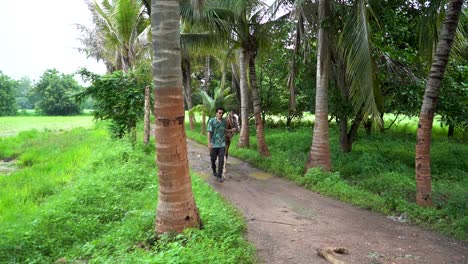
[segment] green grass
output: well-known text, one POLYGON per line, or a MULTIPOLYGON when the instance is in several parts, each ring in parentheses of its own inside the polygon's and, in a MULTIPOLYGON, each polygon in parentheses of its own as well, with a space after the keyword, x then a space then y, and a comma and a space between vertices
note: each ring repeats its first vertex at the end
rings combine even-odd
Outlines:
MULTIPOLYGON (((324 173, 318 170, 312 170, 304 176, 304 167, 311 144, 313 124, 308 120, 294 123, 293 130, 285 128, 282 121, 266 124, 266 139, 271 155, 268 159, 258 155, 254 127, 250 128, 250 137, 251 147, 247 149, 237 149, 238 135, 234 137, 229 154, 238 157, 262 169, 289 179, 312 190, 364 208, 390 215, 407 214, 411 223, 417 223, 462 240, 468 240, 468 179, 468 145, 460 139, 448 140, 446 128, 434 127, 431 152, 434 208, 420 208, 415 203, 415 191, 414 168, 416 132, 417 124, 414 118, 405 118, 383 134, 377 132, 368 137, 362 129, 351 153, 344 154, 340 152, 337 127, 333 123, 330 129, 330 143, 332 155, 332 173, 324 173)), ((194 132, 187 127, 188 137, 206 145, 206 136, 201 135, 199 125, 194 132)))
POLYGON ((90 263, 254 263, 254 249, 244 239, 245 227, 242 217, 199 177, 192 175, 193 189, 204 227, 201 231, 190 229, 179 235, 169 234, 156 239, 153 234, 158 189, 157 168, 155 164, 154 142, 148 147, 138 144, 133 148, 128 140, 111 140, 103 125, 94 129, 75 129, 69 132, 57 133, 22 132, 17 136, 8 137, 1 140, 0 157, 16 156, 22 168, 9 176, 0 176, 0 227, 0 263, 53 263, 62 257, 70 262, 83 261, 90 263))
POLYGON ((89 115, 81 115, 79 116, 24 116, 4 117, 0 117, 0 137, 11 136, 15 135, 22 131, 36 130, 41 132, 42 131, 60 131, 69 130, 76 127, 86 127, 88 128, 94 125, 93 117, 89 115))

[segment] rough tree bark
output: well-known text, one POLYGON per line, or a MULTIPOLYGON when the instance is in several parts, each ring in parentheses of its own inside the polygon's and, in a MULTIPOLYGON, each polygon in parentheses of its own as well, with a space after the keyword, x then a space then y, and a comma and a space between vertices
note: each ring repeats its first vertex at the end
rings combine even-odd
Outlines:
POLYGON ((256 77, 255 60, 255 56, 256 55, 252 54, 249 59, 249 63, 250 77, 252 91, 254 115, 256 127, 256 134, 259 154, 263 156, 269 157, 270 153, 267 145, 265 140, 264 129, 261 114, 261 104, 258 92, 256 77))
POLYGON ((418 125, 415 164, 416 178, 416 203, 421 206, 428 206, 432 205, 432 185, 430 167, 430 150, 432 126, 433 120, 441 86, 454 38, 458 23, 459 17, 463 4, 463 0, 451 0, 448 6, 444 24, 431 67, 429 78, 426 86, 418 125))
POLYGON ((150 107, 150 86, 146 86, 145 89, 145 94, 144 109, 145 107, 144 116, 144 144, 147 145, 148 145, 150 137, 150 112, 151 114, 150 107))
POLYGON ((247 53, 245 49, 241 49, 239 53, 239 62, 240 80, 241 102, 241 129, 238 143, 238 147, 242 148, 246 148, 250 147, 249 134, 249 124, 248 120, 249 110, 248 86, 247 79, 247 68, 249 55, 247 53))
MULTIPOLYGON (((331 171, 331 161, 329 144, 328 109, 328 86, 329 64, 329 59, 328 40, 325 28, 321 26, 318 33, 317 60, 317 75, 315 117, 313 140, 306 165, 306 170, 313 167, 322 167, 323 170, 327 171, 331 171)), ((319 0, 319 21, 324 21, 327 17, 327 1, 323 0, 319 0)))
POLYGON ((156 128, 156 150, 159 182, 158 201, 156 219, 156 233, 163 233, 171 231, 180 232, 189 227, 198 228, 202 225, 193 195, 187 156, 187 148, 184 121, 184 111, 182 91, 182 80, 180 46, 180 22, 179 17, 180 13, 178 0, 152 0, 151 5, 152 13, 151 17, 153 50, 154 50, 153 70, 153 79, 155 86, 155 103, 154 108, 156 128))

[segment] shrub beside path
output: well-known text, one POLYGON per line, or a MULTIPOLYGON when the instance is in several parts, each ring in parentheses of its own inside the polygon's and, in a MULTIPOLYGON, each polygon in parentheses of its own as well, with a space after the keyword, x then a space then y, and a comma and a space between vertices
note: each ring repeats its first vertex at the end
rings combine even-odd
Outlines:
POLYGON ((212 177, 208 149, 203 145, 188 139, 188 151, 189 163, 193 171, 203 176, 210 185, 243 213, 247 223, 247 238, 257 247, 258 262, 271 264, 288 263, 331 263, 317 255, 316 248, 341 247, 348 249, 349 254, 335 256, 346 263, 383 263, 429 263, 440 264, 468 263, 468 243, 451 239, 422 228, 392 220, 385 216, 349 205, 307 190, 289 181, 261 171, 234 157, 229 157, 228 171, 225 183, 219 183, 212 177))

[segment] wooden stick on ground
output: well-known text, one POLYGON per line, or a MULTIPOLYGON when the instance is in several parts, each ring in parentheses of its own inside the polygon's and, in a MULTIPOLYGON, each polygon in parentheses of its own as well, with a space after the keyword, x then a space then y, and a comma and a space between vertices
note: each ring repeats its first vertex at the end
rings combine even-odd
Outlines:
POLYGON ((349 254, 349 251, 345 248, 337 248, 327 247, 323 249, 319 248, 317 248, 317 254, 322 257, 326 259, 328 261, 333 264, 346 264, 345 262, 340 260, 335 257, 334 253, 343 254, 349 254))

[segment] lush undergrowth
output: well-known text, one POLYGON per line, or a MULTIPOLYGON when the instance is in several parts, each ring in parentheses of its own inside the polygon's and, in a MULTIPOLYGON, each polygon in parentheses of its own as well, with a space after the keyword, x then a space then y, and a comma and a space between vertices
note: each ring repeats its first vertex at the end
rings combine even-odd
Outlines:
POLYGON ((245 223, 235 210, 230 206, 202 180, 196 176, 192 176, 193 188, 204 226, 202 230, 189 230, 179 235, 169 234, 156 239, 153 234, 158 189, 157 170, 155 163, 154 142, 148 147, 138 145, 133 148, 128 140, 111 140, 103 128, 90 129, 75 129, 70 132, 56 133, 23 132, 17 136, 0 139, 0 158, 17 157, 21 169, 9 175, 0 175, 0 263, 50 263, 59 262, 76 263, 80 262, 95 263, 254 263, 254 248, 244 240, 245 223))
MULTIPOLYGON (((319 170, 310 170, 305 176, 303 170, 311 144, 313 123, 294 123, 294 128, 289 130, 282 124, 268 122, 266 129, 266 141, 272 156, 268 158, 262 158, 258 153, 254 128, 251 126, 250 149, 237 149, 238 135, 234 138, 230 150, 230 155, 238 157, 265 170, 287 178, 315 191, 365 208, 406 219, 410 222, 429 227, 462 240, 468 240, 468 158, 468 145, 460 140, 447 140, 445 130, 439 127, 434 128, 431 152, 431 166, 433 181, 433 199, 435 206, 430 208, 421 208, 414 203, 415 191, 414 169, 416 130, 415 123, 399 124, 383 134, 378 132, 368 136, 363 131, 359 131, 360 136, 355 143, 351 153, 345 154, 340 153, 337 127, 333 124, 330 129, 330 140, 332 155, 332 173, 324 173, 319 170)), ((194 132, 187 128, 188 137, 206 145, 206 137, 201 135, 199 125, 194 132)))

